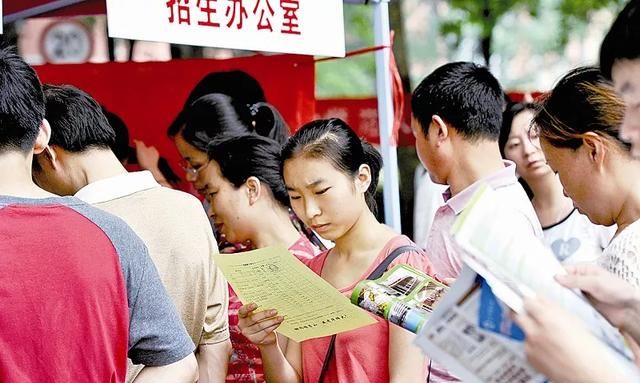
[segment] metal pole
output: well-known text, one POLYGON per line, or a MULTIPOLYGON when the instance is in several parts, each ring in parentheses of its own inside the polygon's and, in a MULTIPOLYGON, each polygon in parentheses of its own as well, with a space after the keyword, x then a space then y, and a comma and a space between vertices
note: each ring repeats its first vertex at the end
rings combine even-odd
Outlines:
MULTIPOLYGON (((376 52, 375 56, 376 62, 376 86, 378 102, 379 121, 381 152, 384 162, 384 186, 383 190, 385 219, 386 223, 397 231, 401 232, 399 187, 399 177, 396 146, 391 144, 394 113, 392 99, 392 87, 390 69, 390 48, 386 48, 376 52)), ((389 0, 374 1, 374 33, 376 46, 391 46, 388 4, 389 0)))

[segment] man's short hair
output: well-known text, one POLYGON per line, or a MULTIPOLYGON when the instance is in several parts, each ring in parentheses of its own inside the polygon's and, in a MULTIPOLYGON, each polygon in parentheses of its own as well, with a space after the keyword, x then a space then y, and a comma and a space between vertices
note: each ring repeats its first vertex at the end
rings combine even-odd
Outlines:
POLYGON ((44 91, 46 106, 46 118, 49 122, 52 130, 50 144, 58 146, 69 152, 82 152, 92 148, 109 149, 115 144, 116 136, 115 132, 109 123, 100 106, 91 96, 79 89, 68 85, 44 85, 44 91))
POLYGON ((27 152, 32 148, 38 135, 39 129, 45 114, 44 98, 41 84, 34 70, 19 56, 15 52, 15 48, 11 47, 0 48, 0 152, 12 150, 27 152))
POLYGON ((625 7, 618 16, 603 41, 600 52, 600 66, 603 74, 607 79, 612 79, 612 68, 616 60, 621 59, 640 59, 640 0, 631 0, 625 7))
POLYGON ((412 97, 412 109, 414 116, 422 127, 425 134, 433 115, 438 115, 447 123, 451 125, 467 140, 475 140, 482 139, 497 140, 500 133, 504 103, 504 96, 503 91, 497 79, 486 68, 470 62, 455 62, 441 66, 424 79, 415 90, 412 97))

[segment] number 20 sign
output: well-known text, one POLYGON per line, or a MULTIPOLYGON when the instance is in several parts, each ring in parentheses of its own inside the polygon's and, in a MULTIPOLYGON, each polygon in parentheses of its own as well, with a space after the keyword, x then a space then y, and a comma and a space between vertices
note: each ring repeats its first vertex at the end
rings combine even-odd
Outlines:
POLYGON ((180 44, 287 53, 343 57, 345 52, 342 0, 107 0, 107 9, 109 33, 111 37, 139 40, 158 41, 180 44))

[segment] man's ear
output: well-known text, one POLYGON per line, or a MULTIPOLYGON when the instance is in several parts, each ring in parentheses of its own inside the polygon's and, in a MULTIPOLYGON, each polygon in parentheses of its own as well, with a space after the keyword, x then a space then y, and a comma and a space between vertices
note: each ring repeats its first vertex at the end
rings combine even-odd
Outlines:
POLYGON ((262 189, 260 180, 254 176, 250 176, 245 182, 245 184, 247 191, 249 203, 251 205, 255 204, 261 197, 262 189))
POLYGON ((45 118, 41 123, 37 137, 33 147, 35 156, 42 153, 48 145, 50 140, 51 134, 51 128, 49 123, 45 118))
POLYGON ((438 142, 444 142, 449 138, 450 134, 450 130, 448 126, 441 117, 437 115, 433 115, 429 129, 428 135, 430 139, 434 139, 438 142))

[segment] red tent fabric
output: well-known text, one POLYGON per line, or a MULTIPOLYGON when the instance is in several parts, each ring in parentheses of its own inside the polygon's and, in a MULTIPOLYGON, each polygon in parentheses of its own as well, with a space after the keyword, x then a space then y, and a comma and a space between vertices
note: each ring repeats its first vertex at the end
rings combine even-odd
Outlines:
POLYGON ((66 16, 89 15, 102 14, 106 13, 106 4, 105 0, 10 0, 3 3, 3 10, 4 14, 3 18, 4 24, 29 17, 44 16, 48 17, 59 16, 66 16))
POLYGON ((167 128, 184 104, 188 95, 197 82, 208 73, 216 71, 243 70, 258 80, 264 90, 267 100, 277 108, 291 128, 295 129, 312 119, 315 113, 315 73, 312 57, 291 55, 257 55, 223 60, 174 60, 169 62, 121 63, 46 65, 34 67, 43 83, 60 84, 70 84, 82 89, 123 119, 129 129, 130 137, 141 140, 149 145, 153 145, 178 169, 179 157, 175 147, 166 134, 167 128))

